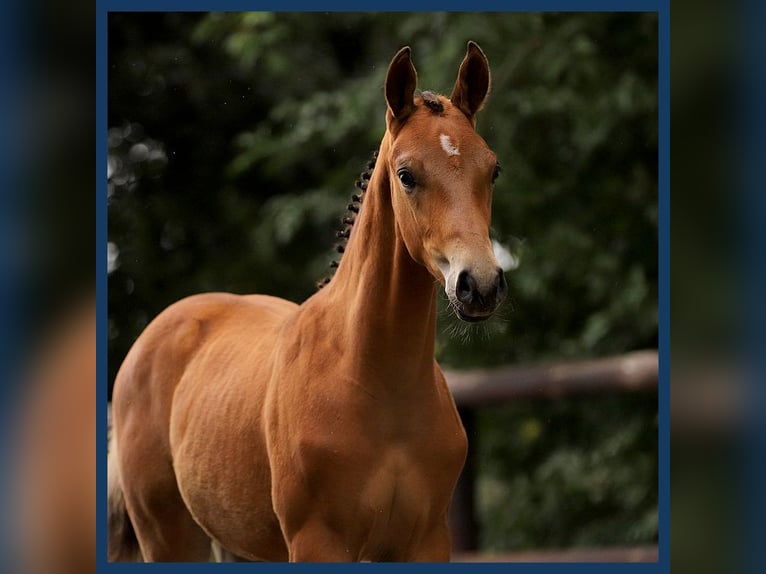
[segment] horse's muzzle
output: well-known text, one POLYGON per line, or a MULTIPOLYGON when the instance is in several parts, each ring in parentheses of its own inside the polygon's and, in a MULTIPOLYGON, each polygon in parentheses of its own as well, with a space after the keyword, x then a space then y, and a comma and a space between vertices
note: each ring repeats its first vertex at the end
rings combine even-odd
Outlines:
POLYGON ((488 319, 507 296, 507 286, 502 268, 497 268, 495 276, 489 281, 480 282, 473 274, 465 270, 459 273, 455 288, 455 297, 459 303, 455 306, 460 319, 469 322, 478 322, 488 319))

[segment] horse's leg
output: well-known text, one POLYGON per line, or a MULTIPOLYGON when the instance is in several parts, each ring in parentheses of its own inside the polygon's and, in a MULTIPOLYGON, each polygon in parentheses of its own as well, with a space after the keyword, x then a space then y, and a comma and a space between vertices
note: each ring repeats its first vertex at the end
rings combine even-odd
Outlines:
POLYGON ((253 561, 239 556, 222 547, 218 542, 212 540, 211 546, 213 561, 218 563, 235 562, 253 562, 253 561))
POLYGON ((358 552, 343 541, 338 533, 320 521, 310 521, 294 534, 288 542, 289 556, 289 562, 352 562, 358 560, 358 552))
POLYGON ((152 562, 186 562, 209 561, 211 554, 210 539, 193 519, 177 492, 166 490, 163 494, 157 491, 132 506, 131 518, 144 560, 152 562))
POLYGON ((451 543, 449 527, 445 524, 435 528, 425 536, 421 545, 409 556, 404 560, 418 562, 449 562, 451 555, 451 543))
POLYGON ((121 450, 122 470, 130 476, 123 481, 126 505, 145 561, 160 562, 170 561, 177 562, 209 561, 211 554, 211 540, 194 520, 188 510, 177 487, 175 475, 172 466, 165 456, 157 448, 141 448, 137 440, 128 454, 121 450))

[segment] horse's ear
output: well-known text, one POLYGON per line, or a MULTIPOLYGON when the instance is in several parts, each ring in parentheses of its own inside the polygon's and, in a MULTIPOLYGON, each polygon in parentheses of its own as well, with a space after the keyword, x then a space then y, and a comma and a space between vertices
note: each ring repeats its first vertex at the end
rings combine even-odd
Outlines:
POLYGON ((479 46, 474 41, 468 41, 467 52, 460 66, 457 79, 450 98, 451 102, 457 107, 475 124, 475 115, 482 107, 490 88, 490 72, 488 60, 479 46))
POLYGON ((411 51, 409 47, 403 47, 393 58, 388 69, 385 82, 385 94, 388 110, 394 120, 403 120, 414 110, 414 93, 417 82, 417 74, 410 57, 411 51))

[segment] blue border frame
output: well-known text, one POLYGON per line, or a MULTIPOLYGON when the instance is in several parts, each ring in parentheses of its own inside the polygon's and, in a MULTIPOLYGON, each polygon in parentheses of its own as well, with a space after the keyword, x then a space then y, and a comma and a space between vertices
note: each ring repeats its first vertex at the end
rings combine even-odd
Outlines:
POLYGON ((659 335, 659 383, 658 390, 659 444, 658 453, 659 483, 658 496, 659 518, 659 548, 658 565, 661 572, 670 572, 670 349, 670 117, 670 23, 669 0, 665 0, 659 13, 658 82, 658 114, 659 132, 658 149, 659 233, 658 256, 659 283, 658 287, 659 335))
MULTIPOLYGON (((137 564, 114 564, 106 562, 106 432, 97 432, 97 532, 100 540, 97 549, 97 570, 113 572, 143 572, 146 567, 165 572, 220 572, 221 568, 255 568, 273 571, 279 568, 292 568, 331 572, 344 568, 432 570, 438 568, 458 569, 464 572, 478 568, 489 572, 512 567, 514 572, 557 573, 668 573, 670 569, 670 448, 669 444, 670 376, 670 329, 669 325, 670 285, 670 174, 669 73, 670 21, 669 0, 524 0, 501 3, 497 0, 472 2, 443 0, 422 2, 417 5, 418 11, 520 11, 627 11, 657 12, 659 29, 658 64, 658 94, 659 152, 658 175, 659 205, 659 383, 658 391, 659 439, 658 457, 659 555, 656 563, 534 563, 396 564, 293 564, 156 564, 149 566, 137 564)), ((99 185, 97 196, 97 301, 98 305, 97 390, 97 418, 101 429, 106 429, 107 415, 107 280, 106 261, 107 223, 105 166, 106 160, 108 50, 107 25, 109 12, 172 11, 235 11, 258 10, 295 11, 413 11, 412 2, 366 3, 362 6, 348 1, 323 2, 321 8, 307 2, 248 2, 243 0, 96 0, 96 68, 97 72, 96 95, 96 172, 99 185)))
POLYGON ((744 156, 739 205, 741 211, 737 214, 744 224, 744 233, 738 238, 740 277, 748 281, 744 289, 745 301, 748 310, 742 334, 746 364, 747 387, 744 392, 749 400, 745 413, 747 424, 746 444, 743 468, 745 475, 742 484, 745 494, 738 498, 743 517, 742 530, 745 534, 743 564, 746 572, 761 572, 764 564, 763 542, 766 538, 766 493, 762 487, 766 482, 766 419, 763 414, 766 403, 766 355, 762 352, 766 345, 766 303, 763 298, 766 287, 766 237, 762 223, 766 214, 766 171, 763 167, 763 159, 766 155, 766 108, 766 64, 760 55, 766 48, 766 40, 762 33, 762 26, 766 18, 766 4, 759 0, 748 0, 739 14, 738 23, 745 39, 736 55, 740 58, 738 69, 743 93, 738 103, 744 104, 735 116, 736 124, 734 133, 744 138, 744 156))
POLYGON ((328 11, 347 12, 372 11, 388 12, 431 11, 449 11, 544 12, 548 11, 571 12, 655 12, 669 16, 669 0, 510 0, 504 3, 497 0, 478 0, 470 3, 463 0, 426 0, 416 4, 400 0, 393 0, 386 2, 366 2, 362 4, 345 0, 332 0, 318 5, 305 0, 288 0, 281 2, 273 0, 260 2, 244 0, 171 0, 97 0, 97 13, 106 12, 161 12, 184 11, 188 12, 227 11, 277 11, 324 12, 328 11))
POLYGON ((108 235, 107 186, 106 168, 107 164, 107 143, 106 139, 108 126, 107 105, 108 65, 107 35, 108 11, 104 6, 105 2, 97 1, 96 12, 96 176, 97 185, 96 204, 96 297, 97 308, 96 371, 97 376, 96 399, 96 419, 98 427, 96 433, 97 515, 96 519, 97 545, 96 565, 98 570, 109 566, 106 557, 106 520, 107 446, 107 408, 108 392, 107 347, 108 343, 107 250, 108 235))

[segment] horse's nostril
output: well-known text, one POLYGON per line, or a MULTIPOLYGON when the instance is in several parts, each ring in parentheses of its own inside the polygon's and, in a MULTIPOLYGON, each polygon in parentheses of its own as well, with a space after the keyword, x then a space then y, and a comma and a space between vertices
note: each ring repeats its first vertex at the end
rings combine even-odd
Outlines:
POLYGON ((507 287, 502 269, 498 269, 494 282, 489 283, 482 290, 474 277, 467 271, 460 272, 457 279, 455 289, 455 295, 458 300, 466 306, 469 306, 478 310, 487 310, 494 309, 498 304, 504 300, 507 292, 507 287))
POLYGON ((477 285, 472 276, 467 271, 462 271, 458 276, 455 293, 458 300, 466 304, 470 304, 473 300, 477 285))

